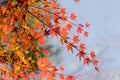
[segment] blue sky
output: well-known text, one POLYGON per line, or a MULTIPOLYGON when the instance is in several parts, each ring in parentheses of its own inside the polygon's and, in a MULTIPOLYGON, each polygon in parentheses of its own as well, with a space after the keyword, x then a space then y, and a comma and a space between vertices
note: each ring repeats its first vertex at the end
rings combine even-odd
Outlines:
MULTIPOLYGON (((75 59, 77 58, 71 54, 64 54, 63 59, 64 61, 63 65, 65 66, 66 70, 66 74, 71 74, 75 73, 76 74, 80 72, 81 75, 87 80, 96 80, 93 76, 96 77, 97 75, 97 80, 116 80, 120 80, 120 76, 119 78, 120 72, 120 63, 119 65, 120 55, 120 0, 81 0, 80 3, 77 4, 72 1, 74 0, 58 0, 58 1, 62 6, 63 7, 67 8, 67 11, 68 13, 75 12, 76 15, 77 13, 78 19, 76 23, 83 23, 88 22, 91 24, 91 28, 87 31, 89 31, 89 36, 85 41, 87 45, 88 51, 91 50, 92 50, 96 51, 98 60, 99 60, 100 64, 99 66, 101 70, 100 72, 96 72, 92 67, 85 67, 83 70, 83 67, 79 59, 75 59), (67 60, 64 56, 68 56, 67 60), (89 76, 85 78, 85 74, 89 76)), ((64 50, 63 53, 67 53, 68 52, 64 50)))

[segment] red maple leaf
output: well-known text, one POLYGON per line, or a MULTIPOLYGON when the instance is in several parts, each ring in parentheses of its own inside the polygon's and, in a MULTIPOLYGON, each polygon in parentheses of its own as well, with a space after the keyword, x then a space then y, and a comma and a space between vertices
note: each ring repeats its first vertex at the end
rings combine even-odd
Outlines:
POLYGON ((39 52, 35 52, 36 57, 37 56, 40 56, 40 53, 39 52))
POLYGON ((67 76, 65 80, 76 80, 74 76, 67 76))
POLYGON ((84 51, 86 49, 85 44, 81 43, 79 47, 80 49, 84 51))
POLYGON ((81 0, 74 0, 75 3, 76 1, 76 3, 80 1, 81 0))
POLYGON ((88 37, 88 32, 86 30, 84 33, 84 37, 88 37))
POLYGON ((56 3, 57 0, 50 0, 50 2, 52 2, 56 3))
POLYGON ((60 5, 56 3, 52 3, 52 8, 57 9, 58 9, 60 5))
POLYGON ((46 42, 44 38, 45 37, 39 37, 38 39, 38 43, 42 46, 44 46, 46 42))
POLYGON ((62 28, 61 32, 61 36, 67 36, 68 34, 68 32, 66 28, 64 28, 66 27, 62 28))
POLYGON ((98 61, 96 60, 94 60, 93 63, 96 68, 98 64, 98 61))
POLYGON ((89 28, 91 24, 90 25, 87 21, 87 23, 85 23, 86 28, 89 28))
POLYGON ((71 13, 71 14, 70 16, 71 20, 76 20, 77 16, 76 17, 75 13, 71 13))
POLYGON ((95 60, 93 62, 94 67, 95 65, 95 70, 98 71, 99 71, 98 66, 97 68, 98 64, 98 62, 99 61, 95 60))
POLYGON ((80 58, 85 58, 85 52, 81 51, 75 56, 78 56, 80 58))
POLYGON ((66 46, 68 50, 69 51, 73 52, 73 47, 70 42, 69 44, 66 45, 68 46, 66 46))
POLYGON ((69 31, 72 27, 72 25, 71 24, 67 24, 65 28, 69 31))
POLYGON ((60 70, 63 71, 64 71, 64 69, 61 65, 60 67, 60 70))
POLYGON ((85 64, 89 65, 90 61, 90 59, 89 58, 85 58, 84 60, 84 64, 85 64))
POLYGON ((34 72, 30 72, 30 76, 33 78, 35 78, 35 73, 34 72))
POLYGON ((65 15, 66 11, 65 12, 66 9, 65 8, 61 8, 60 11, 61 14, 65 15))
POLYGON ((79 38, 78 40, 79 36, 74 35, 73 38, 73 42, 76 43, 80 42, 79 38))
POLYGON ((59 74, 61 80, 64 80, 64 75, 63 74, 59 74))
POLYGON ((50 33, 53 37, 55 37, 53 36, 58 37, 59 32, 59 28, 53 28, 50 32, 50 33))
POLYGON ((46 49, 45 49, 41 51, 45 54, 48 54, 49 51, 46 49))
POLYGON ((77 31, 78 34, 81 34, 83 30, 81 27, 78 27, 76 31, 77 31))
POLYGON ((95 53, 96 52, 91 51, 90 56, 93 60, 96 56, 95 53))

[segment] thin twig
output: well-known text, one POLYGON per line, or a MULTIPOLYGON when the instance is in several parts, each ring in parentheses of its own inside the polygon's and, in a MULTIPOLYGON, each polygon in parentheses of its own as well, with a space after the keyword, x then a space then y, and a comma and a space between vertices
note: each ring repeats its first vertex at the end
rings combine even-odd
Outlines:
MULTIPOLYGON (((52 14, 60 18, 61 19, 63 18, 58 15, 52 12, 39 7, 31 5, 29 5, 27 6, 35 7, 35 8, 43 10, 52 14)), ((78 27, 79 25, 76 24, 68 20, 64 19, 66 21, 72 24, 73 25, 78 27)))

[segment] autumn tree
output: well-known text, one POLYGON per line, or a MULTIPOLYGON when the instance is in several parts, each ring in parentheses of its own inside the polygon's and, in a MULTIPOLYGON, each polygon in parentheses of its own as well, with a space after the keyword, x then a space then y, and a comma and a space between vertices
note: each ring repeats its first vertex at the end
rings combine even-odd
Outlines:
MULTIPOLYGON (((80 41, 81 36, 88 37, 88 32, 85 30, 90 27, 90 25, 87 21, 85 24, 75 24, 76 19, 77 21, 77 17, 74 12, 69 15, 67 15, 66 9, 61 7, 60 4, 58 4, 56 0, 6 0, 5 3, 0 4, 0 65, 1 63, 0 70, 0 78, 8 80, 12 78, 12 79, 16 80, 20 79, 25 80, 29 80, 32 78, 36 80, 41 80, 45 79, 50 80, 55 80, 57 75, 61 80, 75 80, 76 77, 72 75, 67 75, 66 77, 63 73, 58 73, 58 71, 64 71, 64 69, 61 65, 59 70, 58 68, 57 70, 56 66, 52 65, 47 56, 48 51, 50 50, 42 48, 46 45, 46 40, 51 37, 53 38, 57 38, 60 42, 61 44, 65 45, 66 49, 71 52, 74 53, 74 49, 75 49, 79 52, 75 55, 86 65, 90 65, 90 62, 94 66, 97 71, 98 71, 98 62, 95 58, 96 56, 94 51, 86 52, 86 44, 80 41), (71 33, 74 35, 70 36, 71 31, 74 27, 75 33, 71 33), (37 72, 39 73, 39 78, 35 77, 37 72)), ((79 0, 74 0, 75 4, 79 2, 79 0)))

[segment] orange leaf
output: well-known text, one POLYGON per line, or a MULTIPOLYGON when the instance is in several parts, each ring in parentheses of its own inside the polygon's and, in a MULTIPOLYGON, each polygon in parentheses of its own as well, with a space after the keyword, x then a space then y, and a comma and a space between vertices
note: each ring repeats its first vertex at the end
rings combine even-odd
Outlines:
POLYGON ((58 37, 59 31, 59 27, 57 28, 53 28, 50 32, 51 35, 57 37, 58 37))
POLYGON ((74 76, 67 76, 65 80, 76 80, 74 76))
POLYGON ((35 73, 33 72, 31 72, 30 75, 32 78, 35 78, 35 73))
POLYGON ((60 39, 60 40, 62 44, 65 43, 65 42, 67 38, 66 36, 62 36, 60 39))
POLYGON ((36 34, 36 38, 42 37, 42 33, 40 32, 36 34))
POLYGON ((68 32, 66 28, 62 28, 61 33, 62 36, 67 36, 68 34, 68 32))
POLYGON ((77 31, 78 34, 81 34, 83 30, 81 27, 78 27, 76 31, 77 31))
POLYGON ((88 22, 85 24, 86 28, 89 28, 90 26, 90 24, 88 22))
POLYGON ((73 42, 76 43, 80 42, 80 41, 79 38, 78 40, 79 36, 75 36, 74 34, 73 38, 73 42))
POLYGON ((81 50, 85 50, 86 49, 85 44, 81 43, 79 47, 81 50))
POLYGON ((85 58, 84 60, 84 64, 85 64, 89 65, 90 61, 90 59, 89 58, 85 58))
POLYGON ((65 28, 69 31, 72 27, 72 25, 71 24, 67 24, 65 28))
POLYGON ((65 8, 61 8, 60 10, 60 14, 65 15, 66 11, 65 12, 66 9, 65 8))
POLYGON ((48 13, 46 13, 45 18, 47 23, 49 23, 51 19, 50 14, 48 13))
POLYGON ((60 79, 64 80, 64 75, 62 74, 58 75, 60 76, 60 79))
POLYGON ((30 34, 31 36, 35 36, 35 30, 31 29, 30 30, 30 34))
POLYGON ((44 46, 46 42, 44 38, 45 37, 39 37, 38 39, 38 43, 42 46, 44 46))
POLYGON ((96 68, 98 64, 98 61, 96 60, 94 60, 93 63, 96 68))
POLYGON ((84 33, 84 37, 88 37, 88 32, 86 30, 84 33))
POLYGON ((40 53, 39 52, 35 52, 36 57, 37 56, 40 56, 40 53))
POLYGON ((39 27, 38 25, 38 29, 42 30, 43 28, 44 30, 44 26, 40 25, 39 27))
POLYGON ((74 0, 75 3, 76 1, 76 3, 80 1, 81 0, 74 0))
POLYGON ((60 70, 63 71, 64 71, 64 69, 61 65, 60 67, 60 70))
POLYGON ((96 56, 95 53, 96 52, 91 51, 90 56, 93 60, 96 56))
POLYGON ((52 3, 52 8, 57 9, 58 9, 60 5, 55 3, 52 3))
POLYGON ((80 58, 85 58, 85 52, 81 51, 75 56, 78 56, 80 58))
POLYGON ((46 71, 48 67, 49 69, 51 65, 51 64, 48 60, 48 58, 42 58, 40 59, 39 59, 37 63, 38 65, 39 70, 44 71, 46 71))
POLYGON ((50 33, 52 36, 52 37, 56 36, 54 37, 58 37, 58 34, 53 30, 51 30, 50 33))
POLYGON ((68 46, 66 46, 68 50, 69 51, 73 52, 73 47, 70 42, 69 44, 66 45, 68 46))
POLYGON ((5 6, 1 6, 1 10, 3 13, 4 14, 6 10, 7 10, 5 6))
POLYGON ((48 54, 48 50, 46 49, 42 51, 44 54, 48 54))
POLYGON ((73 20, 76 20, 77 16, 73 13, 72 12, 70 16, 71 20, 75 21, 73 20))
POLYGON ((56 3, 57 0, 50 0, 51 4, 52 2, 56 3))

